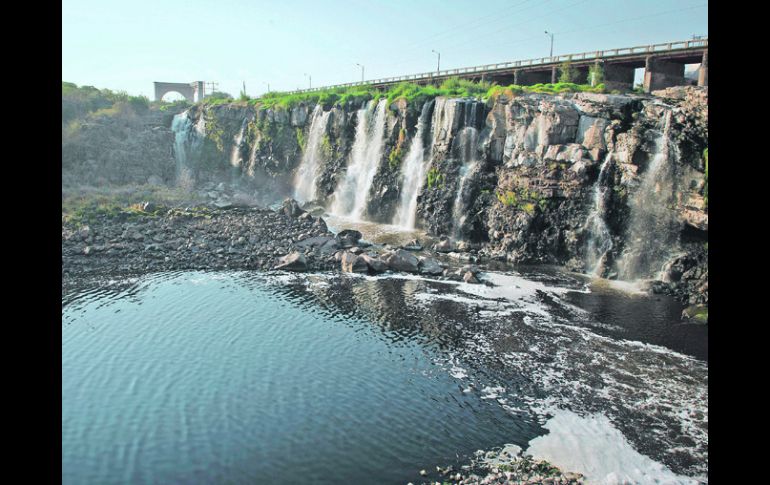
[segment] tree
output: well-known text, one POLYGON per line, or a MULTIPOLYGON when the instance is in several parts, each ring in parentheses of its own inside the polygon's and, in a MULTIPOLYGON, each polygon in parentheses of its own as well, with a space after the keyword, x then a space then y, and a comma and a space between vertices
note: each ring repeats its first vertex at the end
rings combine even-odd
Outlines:
POLYGON ((560 72, 559 83, 572 83, 577 77, 577 71, 571 64, 568 60, 560 65, 560 72))
POLYGON ((602 65, 597 63, 590 67, 588 77, 589 82, 592 87, 602 83, 604 80, 604 74, 602 65))

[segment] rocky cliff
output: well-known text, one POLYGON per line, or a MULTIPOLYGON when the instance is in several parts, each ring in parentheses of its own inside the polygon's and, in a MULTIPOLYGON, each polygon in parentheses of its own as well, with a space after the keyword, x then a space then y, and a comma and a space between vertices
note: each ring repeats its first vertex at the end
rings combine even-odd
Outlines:
POLYGON ((93 159, 117 168, 110 182, 147 179, 152 174, 169 182, 181 168, 187 168, 198 185, 221 181, 278 199, 285 196, 300 198, 298 178, 313 174, 306 206, 341 207, 341 187, 364 188, 365 202, 360 218, 390 224, 408 207, 405 195, 418 173, 414 224, 432 234, 451 238, 450 244, 489 258, 565 265, 571 269, 610 278, 656 280, 655 290, 672 292, 693 303, 708 302, 708 212, 704 198, 705 170, 703 154, 708 144, 707 88, 669 88, 652 96, 581 93, 556 95, 504 93, 488 100, 437 98, 409 104, 404 98, 385 105, 383 117, 376 111, 385 100, 320 107, 301 105, 288 109, 259 109, 244 103, 193 107, 173 126, 168 119, 153 127, 148 119, 143 129, 102 126, 84 141, 63 146, 63 173, 78 160, 93 168, 93 159), (108 144, 108 155, 92 155, 108 144), (133 164, 131 156, 146 162, 133 164))

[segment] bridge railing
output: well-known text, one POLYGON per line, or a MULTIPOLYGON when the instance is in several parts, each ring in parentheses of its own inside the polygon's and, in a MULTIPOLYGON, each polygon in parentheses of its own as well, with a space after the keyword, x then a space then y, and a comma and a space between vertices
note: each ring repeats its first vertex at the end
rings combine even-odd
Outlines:
POLYGON ((454 75, 482 72, 492 72, 500 70, 521 67, 526 67, 577 61, 594 60, 601 60, 610 58, 649 53, 661 53, 708 47, 708 38, 689 40, 604 50, 537 58, 500 63, 483 65, 461 68, 384 78, 305 89, 288 91, 292 94, 321 91, 328 89, 368 85, 391 84, 399 82, 415 80, 429 80, 450 77, 454 75))

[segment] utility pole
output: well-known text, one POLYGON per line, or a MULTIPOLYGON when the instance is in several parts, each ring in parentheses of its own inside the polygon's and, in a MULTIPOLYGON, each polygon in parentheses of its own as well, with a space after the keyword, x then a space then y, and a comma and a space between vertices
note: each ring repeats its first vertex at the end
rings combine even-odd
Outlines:
POLYGON ((358 63, 354 63, 358 66, 361 67, 361 81, 363 84, 364 80, 364 66, 358 63))
POLYGON ((546 29, 545 34, 549 35, 551 40, 550 47, 550 52, 549 57, 553 57, 553 45, 554 35, 553 33, 549 33, 546 29))
POLYGON ((310 74, 305 73, 304 75, 308 77, 309 79, 309 89, 312 89, 312 78, 310 74))
POLYGON ((438 58, 437 69, 437 76, 440 71, 440 53, 434 50, 432 50, 432 52, 437 54, 438 58))
POLYGON ((267 85, 267 92, 270 93, 270 87, 269 83, 263 83, 267 85))

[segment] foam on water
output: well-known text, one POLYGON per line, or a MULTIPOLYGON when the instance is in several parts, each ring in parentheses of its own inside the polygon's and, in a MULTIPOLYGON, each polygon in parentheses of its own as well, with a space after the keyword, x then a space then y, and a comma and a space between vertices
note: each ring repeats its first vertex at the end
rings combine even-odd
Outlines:
POLYGON ((665 466, 641 454, 633 448, 625 437, 605 415, 595 414, 584 417, 568 410, 556 410, 554 416, 543 425, 550 433, 531 440, 526 452, 537 458, 544 459, 565 470, 582 473, 586 484, 618 485, 630 483, 639 484, 654 484, 687 485, 700 483, 696 479, 675 474, 665 466))

